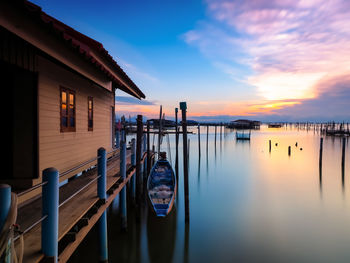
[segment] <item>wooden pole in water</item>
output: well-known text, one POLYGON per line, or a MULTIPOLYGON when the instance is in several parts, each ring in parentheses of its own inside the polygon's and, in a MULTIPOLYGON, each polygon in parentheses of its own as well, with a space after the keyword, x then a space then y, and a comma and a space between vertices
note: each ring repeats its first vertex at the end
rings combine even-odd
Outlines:
POLYGON ((342 139, 342 165, 341 163, 342 167, 342 173, 344 176, 345 166, 345 147, 346 139, 344 136, 342 139))
MULTIPOLYGON (((121 190, 119 195, 120 195, 121 218, 121 230, 125 232, 127 231, 127 204, 126 191, 126 187, 124 186, 121 190)), ((123 181, 126 180, 126 142, 121 140, 120 145, 120 175, 123 181)), ((133 187, 133 186, 134 185, 130 186, 133 187)))
POLYGON ((178 122, 178 108, 175 108, 175 126, 176 130, 175 135, 176 153, 175 160, 175 170, 177 182, 178 182, 178 145, 179 139, 178 122))
POLYGON ((206 143, 206 150, 208 153, 208 141, 209 129, 209 125, 207 125, 207 130, 206 143))
POLYGON ((141 188, 142 190, 141 183, 141 146, 142 142, 143 126, 143 117, 142 115, 138 115, 137 118, 137 127, 136 146, 136 194, 136 202, 137 206, 140 206, 141 202, 141 188))
POLYGON ((214 138, 215 142, 215 146, 216 146, 216 142, 217 132, 217 124, 215 124, 215 140, 214 138))
POLYGON ((220 124, 220 141, 222 141, 222 121, 220 124))
POLYGON ((290 157, 291 153, 291 146, 288 146, 288 154, 290 157))
POLYGON ((322 166, 323 152, 323 139, 321 136, 320 140, 320 144, 319 157, 319 169, 322 170, 322 166))
POLYGON ((150 124, 148 120, 147 123, 147 176, 149 175, 151 168, 150 150, 150 124))
MULTIPOLYGON (((136 142, 135 138, 132 138, 131 143, 131 165, 134 167, 136 167, 136 142)), ((135 195, 136 189, 136 181, 135 176, 136 175, 132 176, 130 182, 131 194, 132 204, 135 205, 136 199, 135 200, 136 193, 135 195)), ((122 160, 122 148, 120 151, 120 163, 122 160)), ((124 142, 126 141, 122 141, 120 142, 124 142)))
POLYGON ((159 160, 160 148, 161 141, 162 125, 162 104, 160 107, 159 123, 159 127, 158 140, 158 150, 157 155, 158 153, 158 158, 159 160))
POLYGON ((200 135, 200 124, 198 124, 198 143, 199 157, 201 156, 201 150, 200 135))
POLYGON ((187 163, 189 166, 190 154, 190 139, 188 139, 188 143, 187 158, 187 163))
POLYGON ((269 151, 271 154, 271 140, 269 140, 269 151))
POLYGON ((183 157, 184 177, 184 185, 185 205, 185 223, 189 223, 189 199, 188 170, 188 156, 187 135, 187 128, 186 113, 187 107, 186 102, 180 102, 180 108, 182 112, 182 120, 183 140, 183 157))

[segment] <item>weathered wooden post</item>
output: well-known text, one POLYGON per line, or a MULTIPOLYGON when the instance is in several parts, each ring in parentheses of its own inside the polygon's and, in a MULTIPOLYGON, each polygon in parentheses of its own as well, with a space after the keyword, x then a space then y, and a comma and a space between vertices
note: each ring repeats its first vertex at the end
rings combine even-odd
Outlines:
MULTIPOLYGON (((97 182, 97 191, 99 199, 104 203, 106 200, 107 195, 106 194, 107 164, 106 151, 103 147, 98 149, 98 158, 97 167, 99 179, 98 177, 97 182)), ((107 237, 108 239, 107 232, 107 211, 104 211, 98 221, 99 243, 99 262, 108 262, 108 242, 107 237)))
POLYGON ((271 154, 271 140, 269 140, 269 151, 271 154))
MULTIPOLYGON (((127 209, 126 186, 125 186, 121 189, 120 196, 121 218, 121 230, 125 232, 127 229, 127 209)), ((120 146, 120 175, 123 181, 126 180, 126 143, 125 141, 121 141, 120 146)), ((133 185, 130 186, 133 188, 133 185)))
POLYGON ((150 124, 148 120, 147 123, 147 176, 149 175, 151 168, 150 150, 150 124))
POLYGON ((178 121, 178 108, 175 108, 175 126, 176 130, 175 137, 176 150, 175 163, 175 170, 177 182, 178 182, 178 146, 179 138, 178 121))
POLYGON ((162 128, 162 104, 160 107, 159 123, 158 141, 158 147, 157 152, 158 158, 159 160, 160 150, 161 144, 162 128))
POLYGON ((322 165, 323 149, 323 139, 321 136, 320 140, 320 144, 319 155, 319 169, 322 170, 322 165))
POLYGON ((342 164, 342 170, 344 175, 345 167, 345 151, 346 139, 344 136, 342 139, 342 162, 341 166, 342 164))
MULTIPOLYGON (((131 141, 131 165, 134 167, 136 167, 136 142, 135 138, 132 138, 131 141)), ((136 182, 135 175, 133 175, 130 180, 130 184, 131 194, 132 204, 135 205, 135 199, 136 193, 135 195, 136 189, 136 182)), ((120 151, 120 157, 122 153, 120 151)))
POLYGON ((47 217, 42 221, 41 242, 42 251, 46 258, 51 262, 58 262, 58 224, 59 216, 58 212, 59 198, 59 173, 57 169, 53 168, 48 168, 43 171, 43 180, 44 184, 42 188, 42 217, 47 217))
POLYGON ((199 158, 201 155, 201 150, 200 135, 200 124, 198 124, 198 144, 199 158))
POLYGON ((291 153, 291 146, 288 146, 288 154, 290 157, 291 153))
POLYGON ((142 148, 142 157, 144 153, 145 153, 147 149, 147 133, 145 132, 143 132, 142 137, 142 143, 143 141, 142 148))
POLYGON ((180 102, 180 108, 182 112, 182 123, 183 143, 183 157, 184 177, 184 185, 185 205, 185 223, 189 223, 189 199, 188 170, 188 159, 187 132, 187 126, 186 113, 187 107, 186 102, 180 102))
POLYGON ((214 143, 216 147, 216 145, 217 131, 217 124, 215 124, 215 138, 214 139, 215 143, 214 143))
POLYGON ((136 165, 136 142, 135 138, 132 138, 131 141, 131 165, 135 167, 136 165))
POLYGON ((137 218, 139 222, 139 218, 140 220, 139 210, 141 203, 141 193, 142 189, 141 180, 141 148, 143 129, 143 116, 138 114, 137 119, 137 127, 136 146, 136 203, 138 207, 137 212, 137 218))
MULTIPOLYGON (((188 143, 187 158, 187 163, 189 166, 190 156, 190 139, 188 139, 188 143)), ((189 167, 188 168, 189 170, 189 167)))
MULTIPOLYGON (((147 138, 146 137, 146 132, 143 131, 142 133, 142 137, 141 154, 141 160, 142 160, 146 151, 147 138)), ((145 182, 145 180, 147 172, 147 163, 145 160, 141 165, 142 182, 145 182)))
POLYGON ((208 154, 208 143, 209 129, 209 125, 207 125, 207 129, 206 140, 206 150, 208 154))
POLYGON ((220 143, 222 140, 222 121, 220 124, 220 143))

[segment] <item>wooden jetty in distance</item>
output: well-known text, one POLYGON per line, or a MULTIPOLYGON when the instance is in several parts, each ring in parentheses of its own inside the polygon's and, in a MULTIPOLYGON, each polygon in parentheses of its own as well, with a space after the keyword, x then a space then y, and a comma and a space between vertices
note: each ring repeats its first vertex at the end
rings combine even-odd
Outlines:
POLYGON ((261 122, 259 121, 255 121, 243 119, 239 119, 239 120, 232 121, 228 124, 226 126, 227 128, 238 129, 260 129, 261 122))
POLYGON ((280 128, 284 125, 283 124, 279 123, 268 123, 268 128, 280 128))
POLYGON ((325 124, 321 132, 328 136, 350 136, 350 133, 349 124, 341 123, 337 124, 335 122, 331 123, 325 124))

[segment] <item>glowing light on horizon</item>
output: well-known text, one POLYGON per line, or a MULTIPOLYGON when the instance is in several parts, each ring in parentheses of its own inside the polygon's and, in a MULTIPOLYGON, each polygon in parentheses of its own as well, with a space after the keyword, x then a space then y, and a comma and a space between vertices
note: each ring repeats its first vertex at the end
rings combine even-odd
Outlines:
POLYGON ((294 99, 298 99, 315 98, 315 92, 313 88, 317 83, 321 77, 325 75, 324 73, 308 73, 274 72, 270 73, 270 72, 253 77, 249 78, 249 83, 257 87, 259 94, 264 98, 268 100, 279 100, 294 99))

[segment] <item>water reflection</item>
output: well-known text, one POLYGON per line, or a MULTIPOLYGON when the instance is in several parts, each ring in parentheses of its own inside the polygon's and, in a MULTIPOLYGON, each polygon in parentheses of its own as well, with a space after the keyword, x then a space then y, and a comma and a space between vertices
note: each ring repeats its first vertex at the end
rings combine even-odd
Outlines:
POLYGON ((189 261, 189 224, 185 224, 185 232, 184 249, 184 256, 183 261, 184 263, 188 263, 189 261))
POLYGON ((177 217, 177 210, 175 206, 169 215, 165 218, 160 218, 155 216, 155 215, 151 210, 148 214, 147 223, 147 235, 148 253, 150 261, 156 263, 172 262, 174 255, 175 243, 176 239, 177 217))
MULTIPOLYGON (((192 148, 191 152, 189 181, 190 185, 190 225, 184 224, 183 186, 183 171, 181 140, 179 146, 179 186, 175 209, 167 220, 158 222, 145 210, 148 206, 145 202, 141 211, 141 220, 137 223, 135 207, 128 208, 128 233, 120 233, 118 203, 109 210, 108 221, 110 262, 282 262, 335 262, 347 262, 350 257, 350 213, 349 176, 344 175, 350 170, 348 139, 346 144, 344 166, 341 165, 342 155, 342 140, 334 137, 324 137, 322 166, 319 165, 320 134, 301 128, 291 127, 279 129, 269 129, 263 126, 261 130, 253 131, 251 141, 236 141, 233 130, 224 129, 222 141, 215 143, 215 129, 201 126, 201 141, 206 140, 202 161, 198 151, 198 134, 190 135, 192 148), (290 158, 287 151, 289 144, 293 147, 290 158), (216 147, 220 147, 220 154, 216 154, 216 147), (271 155, 269 151, 269 140, 271 140, 271 155)), ((97 262, 94 252, 96 231, 92 231, 81 247, 80 257, 72 256, 72 262, 97 262), (84 255, 89 252, 89 256, 84 255)), ((173 151, 175 154, 175 139, 170 138, 173 151)))
POLYGON ((201 159, 199 155, 198 162, 198 176, 197 177, 198 181, 198 185, 197 186, 199 190, 200 188, 200 170, 201 166, 200 168, 201 164, 201 159))
POLYGON ((322 200, 322 165, 319 165, 319 184, 320 196, 322 200))

